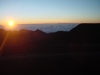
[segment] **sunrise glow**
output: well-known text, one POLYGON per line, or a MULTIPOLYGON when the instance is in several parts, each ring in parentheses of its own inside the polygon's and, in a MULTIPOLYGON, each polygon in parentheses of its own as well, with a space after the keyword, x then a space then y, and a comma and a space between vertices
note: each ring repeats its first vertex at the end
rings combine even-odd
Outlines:
POLYGON ((9 24, 7 24, 11 27, 14 26, 14 21, 9 21, 9 24))

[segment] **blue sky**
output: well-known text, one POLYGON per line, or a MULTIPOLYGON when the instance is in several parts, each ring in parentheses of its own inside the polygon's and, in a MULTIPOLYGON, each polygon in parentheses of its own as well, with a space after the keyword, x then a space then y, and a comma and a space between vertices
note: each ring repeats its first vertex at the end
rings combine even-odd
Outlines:
POLYGON ((76 23, 85 22, 100 22, 100 0, 0 0, 0 23, 4 23, 5 22, 9 19, 12 19, 18 22, 19 23, 67 23, 72 22, 70 23, 78 22, 76 23))

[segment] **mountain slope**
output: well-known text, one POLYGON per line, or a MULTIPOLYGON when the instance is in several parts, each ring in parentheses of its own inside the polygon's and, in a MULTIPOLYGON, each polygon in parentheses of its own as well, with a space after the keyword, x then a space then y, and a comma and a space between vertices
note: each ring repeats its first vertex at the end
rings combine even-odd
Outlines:
POLYGON ((96 52, 100 52, 100 35, 99 37, 100 29, 99 31, 100 27, 100 24, 81 24, 75 27, 75 28, 68 32, 64 31, 60 31, 51 33, 48 34, 40 30, 33 31, 29 30, 21 29, 23 30, 17 31, 8 31, 0 30, 0 36, 1 34, 0 43, 1 45, 3 41, 7 34, 10 34, 7 37, 6 41, 2 49, 3 53, 3 55, 8 55, 25 54, 42 53, 73 53, 71 54, 76 53, 87 53, 96 52))

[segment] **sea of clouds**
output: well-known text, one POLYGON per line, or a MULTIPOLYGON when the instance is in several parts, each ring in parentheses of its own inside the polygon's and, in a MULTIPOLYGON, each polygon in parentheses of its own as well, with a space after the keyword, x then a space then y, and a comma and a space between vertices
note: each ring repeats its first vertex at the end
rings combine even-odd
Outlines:
POLYGON ((80 24, 74 23, 62 23, 64 24, 60 23, 62 24, 21 24, 17 25, 13 28, 12 29, 8 27, 10 26, 3 27, 5 26, 0 25, 0 29, 10 30, 8 29, 13 30, 19 30, 23 29, 30 30, 34 31, 37 30, 37 29, 47 33, 55 32, 60 31, 69 31, 78 25, 80 24))

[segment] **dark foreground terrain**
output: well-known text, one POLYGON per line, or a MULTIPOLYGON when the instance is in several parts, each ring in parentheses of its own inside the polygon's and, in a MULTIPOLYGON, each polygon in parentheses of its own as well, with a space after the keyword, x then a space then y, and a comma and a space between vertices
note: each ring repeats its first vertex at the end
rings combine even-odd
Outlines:
POLYGON ((99 67, 100 61, 100 25, 99 23, 97 24, 81 24, 76 27, 69 32, 60 31, 53 33, 51 33, 47 34, 39 30, 34 31, 26 30, 23 29, 19 31, 6 31, 2 29, 0 29, 0 47, 1 45, 0 52, 0 75, 35 75, 51 75, 62 74, 60 75, 67 74, 73 75, 77 74, 81 75, 90 74, 99 74, 100 66, 99 67))

